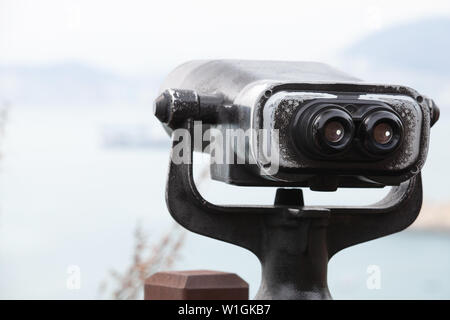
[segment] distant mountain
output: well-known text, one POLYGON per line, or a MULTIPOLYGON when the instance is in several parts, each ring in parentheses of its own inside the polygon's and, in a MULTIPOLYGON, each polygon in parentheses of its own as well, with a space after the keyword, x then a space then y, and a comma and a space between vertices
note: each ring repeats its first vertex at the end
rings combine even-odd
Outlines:
POLYGON ((370 35, 355 43, 342 52, 340 57, 343 62, 343 68, 358 77, 373 82, 393 83, 411 86, 420 92, 433 98, 442 109, 450 108, 450 18, 435 18, 416 21, 384 29, 370 35))
POLYGON ((79 63, 66 63, 40 66, 22 66, 6 65, 0 66, 0 100, 8 101, 15 105, 75 105, 80 107, 104 104, 140 104, 144 101, 151 101, 155 94, 162 77, 151 74, 145 77, 120 75, 87 65, 79 63))
POLYGON ((386 67, 414 70, 421 72, 444 74, 450 77, 450 18, 435 18, 431 19, 422 20, 382 30, 363 39, 347 49, 345 53, 352 56, 363 57, 375 62, 379 65, 386 67))
MULTIPOLYGON (((341 55, 343 63, 340 68, 369 81, 402 83, 411 86, 441 100, 450 105, 450 44, 450 18, 435 18, 416 21, 383 29, 358 41, 343 51, 341 55)), ((104 104, 150 104, 165 76, 161 74, 149 74, 145 76, 130 76, 117 74, 95 67, 80 63, 64 63, 39 66, 28 66, 0 65, 0 104, 6 101, 14 105, 72 105, 80 107, 104 104)))

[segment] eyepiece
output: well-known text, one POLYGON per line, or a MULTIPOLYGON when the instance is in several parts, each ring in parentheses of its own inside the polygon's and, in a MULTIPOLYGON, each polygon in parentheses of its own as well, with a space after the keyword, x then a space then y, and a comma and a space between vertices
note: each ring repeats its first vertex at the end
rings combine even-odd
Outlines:
POLYGON ((354 125, 351 116, 345 111, 339 108, 332 107, 318 112, 315 116, 312 128, 312 134, 314 142, 321 152, 329 154, 338 153, 346 149, 349 145, 352 139, 354 130, 354 125))
POLYGON ((394 129, 387 123, 381 123, 377 125, 376 125, 373 131, 373 138, 377 144, 378 143, 384 145, 388 144, 392 139, 394 129))
POLYGON ((344 136, 345 132, 345 129, 343 125, 338 121, 330 121, 325 125, 324 132, 324 137, 328 142, 335 143, 341 141, 344 136))
POLYGON ((352 140, 354 132, 354 125, 351 115, 344 109, 338 106, 325 104, 317 108, 310 108, 301 114, 299 119, 294 123, 294 139, 298 147, 303 150, 307 150, 309 153, 321 156, 333 155, 345 151, 349 146, 352 140))
POLYGON ((401 145, 403 134, 403 125, 399 117, 393 112, 385 110, 379 110, 370 113, 364 118, 361 126, 360 135, 364 149, 371 154, 376 155, 386 155, 396 150, 401 145))

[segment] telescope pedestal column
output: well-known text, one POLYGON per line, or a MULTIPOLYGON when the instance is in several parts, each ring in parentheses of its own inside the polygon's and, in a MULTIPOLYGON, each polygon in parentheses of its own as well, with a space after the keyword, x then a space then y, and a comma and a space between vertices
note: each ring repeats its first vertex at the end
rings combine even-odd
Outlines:
POLYGON ((275 202, 276 206, 286 206, 286 211, 282 212, 269 220, 265 227, 264 234, 261 240, 261 253, 260 260, 262 268, 262 276, 260 288, 255 299, 331 299, 327 283, 327 275, 328 253, 326 239, 326 230, 328 223, 329 211, 319 208, 312 210, 304 211, 300 209, 287 209, 294 207, 303 208, 303 198, 301 189, 278 189, 275 202))

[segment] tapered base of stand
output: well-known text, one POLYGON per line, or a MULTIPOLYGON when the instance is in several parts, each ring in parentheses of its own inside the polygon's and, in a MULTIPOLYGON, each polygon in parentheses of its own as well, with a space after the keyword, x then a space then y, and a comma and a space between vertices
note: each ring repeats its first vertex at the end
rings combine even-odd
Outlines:
MULTIPOLYGON (((282 212, 272 217, 272 223, 266 224, 262 253, 260 257, 262 269, 262 276, 260 288, 255 299, 297 300, 302 299, 331 299, 327 284, 327 275, 328 253, 326 241, 326 229, 328 225, 329 212, 325 210, 310 212, 303 212, 297 215, 282 212)), ((277 189, 275 201, 275 206, 303 207, 303 195, 301 189, 277 189)))

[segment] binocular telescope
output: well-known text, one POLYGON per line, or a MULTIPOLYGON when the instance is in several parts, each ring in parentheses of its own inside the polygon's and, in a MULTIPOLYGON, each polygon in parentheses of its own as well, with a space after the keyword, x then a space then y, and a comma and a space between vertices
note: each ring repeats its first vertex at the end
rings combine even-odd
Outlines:
POLYGON ((253 252, 261 263, 262 277, 256 299, 331 299, 327 283, 327 264, 333 255, 345 248, 403 230, 411 224, 419 214, 422 202, 421 170, 426 158, 430 136, 430 127, 439 119, 439 110, 432 100, 407 87, 394 85, 368 84, 323 64, 305 62, 243 61, 220 60, 189 62, 179 67, 169 75, 155 103, 155 114, 172 136, 173 142, 166 189, 166 201, 172 217, 184 227, 194 232, 240 246, 253 252), (273 206, 220 206, 207 202, 196 189, 192 171, 193 150, 208 152, 211 156, 210 171, 213 179, 241 186, 278 186, 273 206), (320 191, 333 191, 340 187, 369 188, 393 186, 384 199, 372 205, 356 207, 345 206, 311 207, 305 206, 301 186, 320 191), (174 161, 178 152, 185 156, 185 162, 174 161), (188 145, 185 149, 177 147, 180 138, 188 145), (228 132, 243 134, 234 134, 228 139, 228 132), (191 140, 202 137, 199 143, 191 140), (218 161, 225 154, 225 161, 218 161))
POLYGON ((244 141, 245 149, 234 148, 232 143, 221 143, 222 154, 233 154, 234 162, 211 163, 211 175, 213 179, 236 185, 250 186, 306 187, 320 191, 333 191, 340 187, 378 187, 398 185, 421 171, 427 154, 430 128, 438 119, 439 111, 434 102, 405 86, 368 84, 324 64, 310 62, 245 61, 220 60, 216 61, 194 61, 181 65, 169 75, 155 104, 155 114, 169 132, 177 128, 188 117, 202 122, 202 132, 213 127, 222 132, 233 129, 250 130, 244 141))

